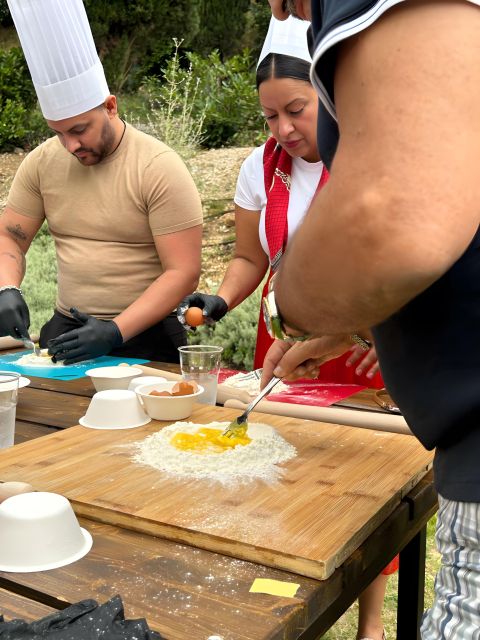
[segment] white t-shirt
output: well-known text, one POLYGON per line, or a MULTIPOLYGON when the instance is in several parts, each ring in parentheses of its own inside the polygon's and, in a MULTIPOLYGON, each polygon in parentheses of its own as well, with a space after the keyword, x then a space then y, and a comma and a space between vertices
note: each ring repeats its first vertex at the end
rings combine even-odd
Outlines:
MULTIPOLYGON (((260 211, 259 232, 260 241, 265 253, 269 255, 265 229, 265 210, 267 200, 264 179, 263 157, 265 144, 250 153, 243 163, 238 177, 234 202, 241 208, 252 211, 260 211)), ((303 219, 315 194, 323 168, 323 162, 310 163, 300 158, 292 158, 292 167, 291 186, 288 211, 288 237, 289 241, 303 219)))

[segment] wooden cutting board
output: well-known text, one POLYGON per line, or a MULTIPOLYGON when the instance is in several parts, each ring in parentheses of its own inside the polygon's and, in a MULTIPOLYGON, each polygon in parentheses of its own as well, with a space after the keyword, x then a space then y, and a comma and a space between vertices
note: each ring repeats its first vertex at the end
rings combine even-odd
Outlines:
MULTIPOLYGON (((432 456, 411 436, 362 429, 257 413, 251 421, 273 425, 283 437, 297 448, 298 456, 284 464, 284 478, 270 485, 257 481, 241 486, 227 487, 208 480, 181 480, 170 478, 156 469, 139 465, 132 460, 133 444, 168 424, 155 421, 144 427, 131 430, 98 431, 76 426, 0 452, 0 481, 19 480, 31 483, 36 489, 63 494, 71 500, 77 514, 113 524, 320 579, 326 579, 368 536, 394 509, 401 499, 423 476, 431 466, 432 456)), ((198 405, 190 420, 204 425, 214 420, 231 421, 239 412, 222 408, 198 405)))

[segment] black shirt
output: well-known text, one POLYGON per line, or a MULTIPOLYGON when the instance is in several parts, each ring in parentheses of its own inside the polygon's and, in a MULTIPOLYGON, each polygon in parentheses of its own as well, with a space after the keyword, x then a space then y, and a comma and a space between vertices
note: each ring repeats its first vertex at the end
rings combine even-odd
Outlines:
MULTIPOLYGON (((447 273, 398 312, 373 330, 383 376, 388 390, 399 406, 413 432, 428 450, 436 447, 434 467, 437 490, 445 498, 461 501, 480 502, 480 231, 477 232, 469 247, 447 273)), ((384 12, 402 0, 379 0, 372 2, 357 0, 312 0, 313 54, 313 80, 323 104, 319 114, 318 143, 321 158, 329 167, 334 156, 339 136, 335 112, 333 78, 338 43, 373 24, 384 12)))

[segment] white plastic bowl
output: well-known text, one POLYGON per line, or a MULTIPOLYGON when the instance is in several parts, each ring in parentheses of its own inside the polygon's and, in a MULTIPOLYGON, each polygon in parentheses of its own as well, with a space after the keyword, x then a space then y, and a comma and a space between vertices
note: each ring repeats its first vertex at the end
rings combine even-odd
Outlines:
POLYGON ((149 384, 153 384, 159 382, 167 382, 166 378, 159 376, 140 376, 130 381, 128 388, 129 390, 134 391, 140 386, 143 386, 149 384))
POLYGON ((149 416, 154 419, 164 421, 185 419, 190 416, 193 410, 193 405, 204 390, 202 386, 198 385, 198 391, 193 394, 185 396, 155 396, 149 395, 151 391, 167 391, 171 392, 174 385, 178 383, 174 381, 159 382, 138 387, 135 391, 142 405, 149 416))
POLYGON ((65 566, 85 556, 92 547, 92 539, 91 534, 80 526, 69 502, 64 496, 46 492, 31 492, 10 497, 0 504, 0 570, 12 572, 35 572, 65 566))
POLYGON ((142 370, 134 367, 107 366, 105 367, 100 367, 87 370, 85 374, 90 377, 94 386, 97 391, 116 389, 127 389, 131 380, 142 375, 143 374, 142 370))
POLYGON ((95 429, 128 429, 142 426, 150 422, 150 418, 146 414, 138 402, 136 394, 132 391, 126 390, 116 389, 114 390, 107 390, 98 392, 93 396, 85 415, 78 422, 83 426, 95 429))

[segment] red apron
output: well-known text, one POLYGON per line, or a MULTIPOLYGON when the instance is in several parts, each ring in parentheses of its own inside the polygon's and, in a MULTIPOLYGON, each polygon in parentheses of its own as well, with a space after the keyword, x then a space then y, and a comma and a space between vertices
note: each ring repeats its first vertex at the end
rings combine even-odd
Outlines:
MULTIPOLYGON (((292 157, 277 143, 274 137, 270 137, 265 146, 263 159, 265 188, 267 196, 267 202, 265 214, 265 227, 271 266, 269 276, 262 293, 262 298, 267 294, 269 281, 273 274, 277 270, 288 240, 288 212, 291 178, 292 157)), ((358 376, 355 372, 356 366, 346 367, 345 363, 351 353, 348 352, 324 364, 320 368, 319 379, 328 382, 363 385, 372 388, 383 388, 384 384, 379 372, 372 379, 367 378, 365 374, 358 376)), ((273 341, 266 329, 262 311, 260 308, 254 362, 254 369, 261 368, 266 354, 273 341)), ((327 170, 324 166, 315 195, 327 182, 329 175, 327 170)))

